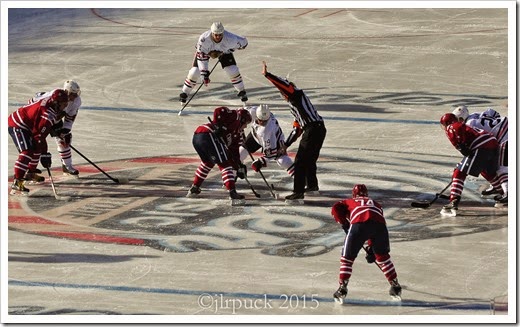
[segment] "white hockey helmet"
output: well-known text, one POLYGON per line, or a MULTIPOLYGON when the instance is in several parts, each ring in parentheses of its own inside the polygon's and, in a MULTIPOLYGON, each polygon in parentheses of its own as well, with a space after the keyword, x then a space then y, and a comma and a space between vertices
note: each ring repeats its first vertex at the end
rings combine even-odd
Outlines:
POLYGON ((66 80, 64 84, 63 89, 67 91, 68 94, 73 93, 77 94, 79 96, 81 92, 79 84, 76 81, 72 80, 66 80))
POLYGON ((223 34, 224 32, 224 27, 222 23, 220 22, 214 22, 211 26, 211 32, 215 34, 223 34))
POLYGON ((256 112, 256 116, 258 120, 265 121, 269 119, 270 115, 270 110, 267 104, 261 104, 257 107, 256 112))
POLYGON ((466 120, 469 115, 469 112, 466 106, 464 105, 462 105, 453 110, 453 112, 452 112, 457 118, 458 119, 466 120))

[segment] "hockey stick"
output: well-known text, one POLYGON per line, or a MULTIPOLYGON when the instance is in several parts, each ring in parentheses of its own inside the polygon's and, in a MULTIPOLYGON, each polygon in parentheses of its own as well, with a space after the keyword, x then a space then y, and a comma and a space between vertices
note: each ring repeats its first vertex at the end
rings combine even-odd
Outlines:
POLYGON ((451 186, 452 182, 450 180, 450 182, 440 193, 436 193, 434 199, 428 202, 429 201, 422 201, 416 200, 418 201, 412 201, 411 204, 412 207, 421 208, 428 208, 440 198, 445 198, 445 195, 442 194, 451 186))
POLYGON ((80 152, 73 146, 70 144, 69 146, 78 154, 84 159, 96 168, 102 173, 114 182, 117 183, 128 183, 128 180, 123 178, 117 179, 119 178, 114 178, 107 173, 90 160, 80 152))
MULTIPOLYGON (((199 86, 195 92, 190 98, 183 106, 180 110, 178 114, 180 116, 181 116, 183 111, 185 108, 191 101, 195 96, 204 84, 202 81, 199 86)), ((208 76, 209 77, 220 61, 220 55, 217 61, 209 73, 208 76)))
MULTIPOLYGON (((258 171, 266 184, 272 196, 276 199, 276 196, 274 192, 273 193, 273 188, 270 186, 265 177, 260 169, 258 171)), ((248 153, 252 161, 254 162, 255 160, 251 153, 244 147, 244 148, 248 153)))
MULTIPOLYGON (((259 198, 262 196, 255 191, 253 186, 252 185, 249 181, 247 177, 247 173, 245 171, 244 176, 244 178, 251 189, 255 196, 255 197, 259 198)), ((216 135, 214 136, 217 136, 226 149, 231 160, 235 165, 236 163, 235 161, 229 153, 229 149, 227 145, 222 138, 216 135)), ((208 120, 213 127, 213 129, 216 129, 210 117, 207 117, 208 120)))
POLYGON ((48 173, 55 199, 60 200, 64 200, 66 201, 70 199, 70 197, 64 196, 62 196, 58 195, 54 182, 51 172, 49 167, 46 168, 48 173))

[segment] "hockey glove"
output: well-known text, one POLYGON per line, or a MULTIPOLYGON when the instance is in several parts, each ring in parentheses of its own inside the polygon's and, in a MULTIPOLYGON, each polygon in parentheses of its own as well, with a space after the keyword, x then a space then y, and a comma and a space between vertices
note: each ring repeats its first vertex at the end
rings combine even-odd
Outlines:
POLYGON ((203 78, 203 82, 206 87, 209 85, 210 81, 209 77, 209 73, 206 69, 205 71, 202 71, 201 74, 203 78))
POLYGON ((223 126, 220 126, 216 125, 214 129, 214 133, 218 138, 222 138, 224 135, 227 128, 223 126))
POLYGON ((52 159, 51 158, 51 153, 45 153, 40 155, 40 161, 43 167, 46 168, 50 168, 51 166, 52 159))
POLYGON ((472 152, 471 151, 465 144, 461 144, 459 147, 459 151, 460 151, 462 155, 466 157, 471 155, 472 152))
POLYGON ((239 166, 237 172, 237 177, 241 179, 244 179, 246 177, 247 173, 247 167, 243 164, 239 164, 239 166))
POLYGON ((62 128, 64 129, 61 129, 59 137, 66 143, 64 144, 70 144, 71 142, 72 134, 70 133, 70 129, 62 128))
POLYGON ((331 210, 331 214, 337 222, 343 225, 347 224, 350 225, 348 218, 350 215, 349 211, 347 207, 343 202, 344 201, 338 201, 333 205, 331 210))
POLYGON ((260 158, 256 160, 252 163, 252 168, 255 172, 259 172, 262 167, 266 167, 266 162, 264 158, 260 158))
POLYGON ((368 264, 376 262, 375 261, 375 254, 371 246, 367 246, 366 250, 367 253, 365 257, 366 260, 368 264))
POLYGON ((51 128, 50 134, 52 137, 56 137, 60 135, 63 125, 63 121, 59 120, 58 123, 54 124, 51 128))

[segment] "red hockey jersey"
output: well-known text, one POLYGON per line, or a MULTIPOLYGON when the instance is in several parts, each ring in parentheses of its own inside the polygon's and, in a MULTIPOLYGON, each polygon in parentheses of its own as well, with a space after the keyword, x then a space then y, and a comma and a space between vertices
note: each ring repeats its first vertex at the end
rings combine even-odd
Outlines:
POLYGON ((346 218, 350 221, 350 224, 360 223, 365 222, 370 220, 382 223, 385 223, 382 206, 376 201, 368 197, 357 197, 355 198, 346 199, 341 201, 347 206, 348 211, 350 214, 350 216, 346 218))
POLYGON ((473 128, 467 125, 463 122, 455 122, 447 127, 445 131, 448 138, 455 148, 460 151, 468 150, 473 151, 477 149, 492 149, 498 147, 498 142, 495 137, 491 134, 482 130, 473 128))
POLYGON ((14 127, 30 131, 33 137, 36 149, 44 153, 48 150, 46 139, 51 130, 51 128, 56 122, 57 113, 51 108, 47 106, 47 101, 51 98, 45 98, 32 104, 29 104, 19 108, 19 109, 8 116, 8 127, 14 127))

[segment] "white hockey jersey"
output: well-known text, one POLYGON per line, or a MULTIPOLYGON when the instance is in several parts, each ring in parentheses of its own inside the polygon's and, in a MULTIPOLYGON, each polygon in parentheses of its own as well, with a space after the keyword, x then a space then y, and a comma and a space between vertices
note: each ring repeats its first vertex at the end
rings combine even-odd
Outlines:
POLYGON ((280 127, 277 120, 271 112, 268 122, 263 126, 257 123, 256 111, 257 107, 255 106, 253 107, 248 107, 246 108, 251 114, 253 118, 253 122, 251 125, 252 130, 252 134, 257 143, 262 147, 263 154, 266 160, 271 160, 276 159, 279 155, 281 151, 281 147, 284 143, 285 139, 283 132, 280 127))
MULTIPOLYGON (((63 128, 71 130, 79 109, 81 105, 81 97, 77 96, 73 102, 69 101, 63 112, 65 114, 63 124, 63 128)), ((50 97, 56 89, 48 92, 35 94, 37 95, 28 101, 29 103, 33 103, 38 101, 44 98, 50 97)))
POLYGON ((196 47, 198 62, 198 66, 201 71, 207 71, 208 67, 209 53, 212 51, 218 51, 224 54, 228 54, 233 52, 238 49, 243 49, 249 44, 246 38, 232 33, 227 31, 224 31, 222 40, 218 43, 214 42, 211 36, 211 30, 208 30, 201 35, 197 43, 196 47))
POLYGON ((494 110, 490 108, 485 111, 481 113, 476 112, 469 115, 465 123, 469 126, 475 128, 480 129, 492 134, 498 141, 500 145, 508 140, 508 121, 507 117, 501 117, 499 113, 494 110))

